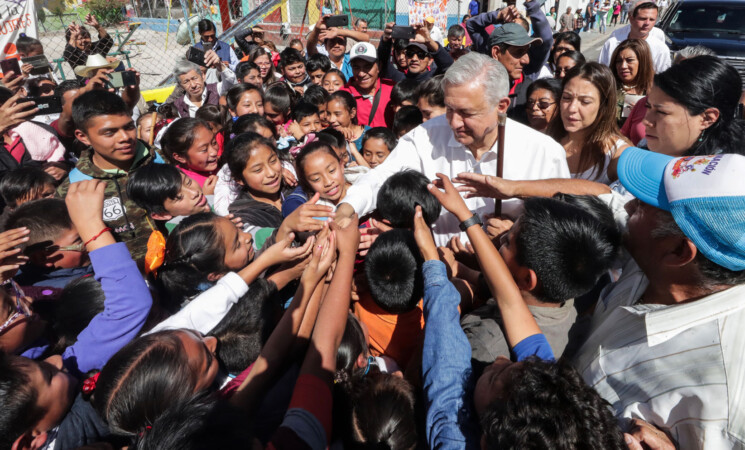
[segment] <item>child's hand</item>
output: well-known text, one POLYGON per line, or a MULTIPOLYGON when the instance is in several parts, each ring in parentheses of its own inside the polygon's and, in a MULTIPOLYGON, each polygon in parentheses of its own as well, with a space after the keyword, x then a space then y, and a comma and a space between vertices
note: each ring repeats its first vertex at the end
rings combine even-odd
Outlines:
POLYGON ((104 228, 103 213, 103 204, 106 182, 102 180, 92 179, 71 183, 66 196, 65 201, 71 220, 84 242, 104 228))
POLYGON ((18 102, 22 94, 17 93, 0 106, 0 133, 3 133, 30 118, 38 111, 38 108, 34 107, 32 103, 18 102))
POLYGON ((349 253, 356 254, 360 241, 359 220, 357 215, 355 212, 348 220, 344 228, 339 227, 337 224, 333 224, 332 228, 336 233, 337 249, 338 247, 340 253, 349 253))
POLYGON ((0 280, 4 282, 13 277, 19 267, 27 262, 28 258, 27 256, 20 254, 21 249, 15 247, 28 241, 30 232, 26 227, 13 229, 0 233, 0 280))
POLYGON ((437 248, 439 259, 445 263, 448 269, 449 275, 448 273, 449 278, 454 278, 458 277, 459 265, 454 253, 450 248, 446 247, 439 247, 437 248))
POLYGON ((303 139, 304 135, 304 134, 300 126, 297 121, 293 121, 289 126, 288 129, 289 133, 299 142, 303 139))
POLYGON ((485 231, 491 240, 498 239, 504 234, 508 232, 512 227, 514 223, 513 221, 508 219, 492 217, 494 216, 490 214, 485 216, 486 222, 486 226, 485 231))
POLYGON ((421 253, 425 260, 439 260, 439 255, 430 229, 423 217, 421 206, 417 205, 415 210, 414 225, 414 236, 421 253))
POLYGON ((26 63, 21 66, 21 70, 23 75, 29 75, 33 69, 33 66, 30 64, 26 63))
POLYGON ((365 256, 379 235, 394 228, 382 222, 372 219, 372 227, 364 228, 360 230, 361 235, 359 249, 360 256, 365 256))
POLYGON ((454 236, 448 243, 448 247, 453 253, 457 261, 462 263, 467 266, 473 268, 479 267, 474 250, 470 242, 464 245, 458 236, 454 236))
POLYGON ((282 170, 282 175, 284 182, 290 186, 294 187, 297 186, 297 179, 293 173, 288 169, 283 167, 282 170))
POLYGON ((283 230, 298 232, 298 231, 307 232, 319 231, 323 229, 325 224, 328 220, 325 221, 316 219, 316 217, 332 218, 336 216, 333 207, 315 204, 320 198, 320 193, 315 193, 311 199, 299 207, 288 216, 286 217, 281 226, 283 230))
POLYGON ((90 26, 94 28, 98 28, 100 25, 96 17, 89 13, 85 18, 85 24, 90 26))
POLYGON ((46 173, 50 175, 58 181, 62 180, 62 178, 66 176, 69 172, 67 168, 56 163, 52 162, 45 165, 43 169, 46 173))
POLYGON ((203 193, 206 195, 213 195, 214 193, 216 184, 219 178, 215 175, 210 175, 205 181, 202 187, 203 193))
POLYGON ((244 226, 243 221, 242 223, 242 218, 233 214, 229 214, 225 217, 227 218, 235 225, 237 229, 242 231, 244 226))
POLYGON ((327 237, 317 240, 317 244, 313 246, 312 255, 310 262, 301 276, 301 282, 306 283, 310 286, 315 286, 319 281, 325 277, 336 258, 336 241, 335 234, 332 230, 327 237))
POLYGON ((461 222, 470 218, 473 214, 467 206, 460 194, 446 175, 437 172, 438 179, 433 180, 433 184, 428 184, 428 189, 447 210, 455 215, 461 222), (442 188, 444 192, 440 190, 442 188))
POLYGON ((302 247, 292 247, 292 243, 294 239, 294 233, 289 233, 285 238, 277 242, 262 253, 259 258, 265 262, 267 267, 269 267, 286 262, 299 260, 305 258, 311 253, 313 244, 315 241, 315 236, 310 236, 302 247))

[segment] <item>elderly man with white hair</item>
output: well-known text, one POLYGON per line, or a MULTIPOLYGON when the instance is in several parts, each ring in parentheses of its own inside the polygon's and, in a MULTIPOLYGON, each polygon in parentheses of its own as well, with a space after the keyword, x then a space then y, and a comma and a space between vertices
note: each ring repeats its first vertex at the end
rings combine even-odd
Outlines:
MULTIPOLYGON (((385 162, 361 177, 349 190, 343 201, 337 208, 337 221, 354 214, 364 215, 375 209, 378 190, 388 177, 401 170, 413 169, 422 173, 429 179, 435 179, 438 172, 453 178, 464 172, 494 175, 497 167, 498 115, 506 112, 510 104, 508 75, 501 63, 484 55, 473 52, 458 59, 446 72, 443 80, 446 114, 426 122, 403 137, 385 162)), ((551 138, 515 121, 507 119, 504 139, 505 143, 503 175, 506 180, 529 180, 570 177, 564 149, 551 138)), ((459 236, 465 242, 467 238, 457 218, 443 209, 442 215, 434 222, 433 229, 436 245, 446 245, 452 237, 459 236)), ((494 198, 467 198, 466 203, 474 215, 473 221, 478 221, 481 216, 494 211, 494 198)), ((503 215, 516 216, 521 202, 515 199, 503 201, 503 215)))

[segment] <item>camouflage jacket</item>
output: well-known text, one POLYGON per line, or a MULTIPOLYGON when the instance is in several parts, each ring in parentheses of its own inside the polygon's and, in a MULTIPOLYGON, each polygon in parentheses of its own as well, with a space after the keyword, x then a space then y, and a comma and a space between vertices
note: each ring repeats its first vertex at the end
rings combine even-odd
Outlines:
MULTIPOLYGON (((128 172, 109 173, 94 165, 91 158, 93 151, 89 149, 82 154, 75 167, 70 173, 68 177, 58 188, 57 192, 60 197, 64 197, 71 183, 92 179, 106 180, 103 210, 103 219, 107 226, 111 228, 116 239, 126 244, 134 260, 138 261, 144 258, 147 250, 147 242, 152 231, 146 211, 138 206, 128 198, 126 187, 129 175, 138 168, 153 161, 163 163, 162 157, 152 150, 148 150, 149 154, 135 162, 128 172)), ((143 142, 138 144, 147 148, 143 142)))

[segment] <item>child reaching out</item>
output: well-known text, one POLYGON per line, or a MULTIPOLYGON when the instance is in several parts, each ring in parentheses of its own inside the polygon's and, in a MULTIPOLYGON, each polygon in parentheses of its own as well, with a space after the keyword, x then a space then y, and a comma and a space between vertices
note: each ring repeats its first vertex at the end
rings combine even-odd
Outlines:
POLYGON ((164 134, 161 142, 163 150, 167 158, 183 172, 199 184, 207 195, 213 194, 217 177, 219 153, 215 135, 207 122, 194 118, 181 118, 173 123, 164 134))
MULTIPOLYGON (((567 365, 553 363, 554 357, 550 347, 526 305, 505 262, 480 225, 480 219, 469 210, 460 194, 446 175, 438 174, 437 184, 444 192, 433 185, 429 186, 430 192, 459 220, 466 231, 503 318, 506 337, 517 362, 501 357, 485 370, 476 382, 472 405, 482 420, 484 438, 487 448, 522 448, 530 446, 538 438, 548 448, 560 447, 573 448, 581 447, 621 449, 626 448, 622 435, 607 403, 567 365), (558 416, 566 418, 560 423, 543 419, 558 416)), ((460 410, 471 402, 464 398, 471 375, 470 346, 459 324, 458 304, 461 298, 447 278, 445 266, 440 260, 431 233, 418 210, 415 219, 415 237, 424 258, 424 311, 426 324, 422 366, 424 376, 424 391, 428 406, 426 431, 429 445, 434 448, 447 443, 477 447, 479 440, 474 426, 460 410), (446 360, 438 357, 444 350, 450 357, 446 360)))

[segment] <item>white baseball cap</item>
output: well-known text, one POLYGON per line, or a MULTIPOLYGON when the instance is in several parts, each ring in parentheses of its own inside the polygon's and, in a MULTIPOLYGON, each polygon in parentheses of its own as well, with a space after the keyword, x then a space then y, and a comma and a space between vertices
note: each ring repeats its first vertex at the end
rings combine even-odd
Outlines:
POLYGON ((375 62, 377 59, 377 50, 373 45, 368 42, 359 42, 353 46, 350 52, 350 61, 359 58, 369 62, 375 62))

